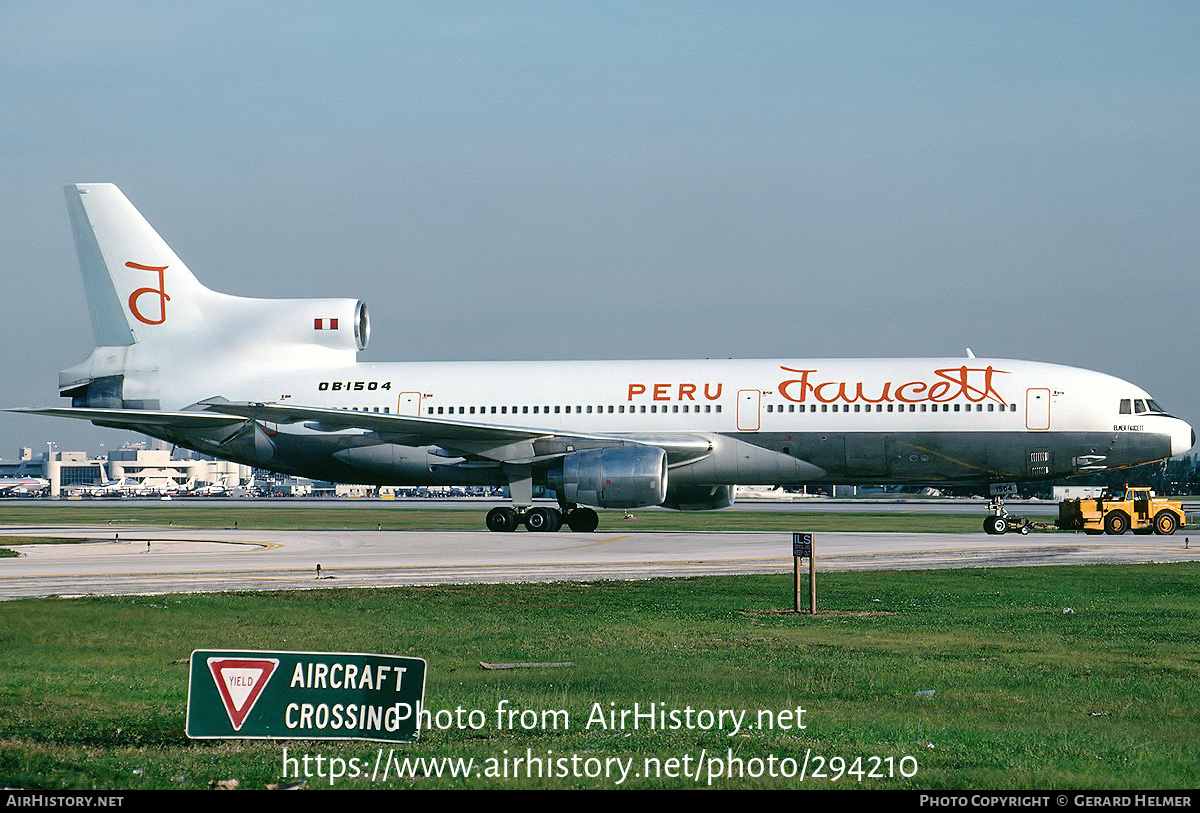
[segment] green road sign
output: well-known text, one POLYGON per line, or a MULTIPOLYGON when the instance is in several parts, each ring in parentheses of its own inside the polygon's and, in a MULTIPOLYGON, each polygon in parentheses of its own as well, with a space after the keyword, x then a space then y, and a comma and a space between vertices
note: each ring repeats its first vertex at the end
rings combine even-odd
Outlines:
POLYGON ((424 698, 426 662, 421 658, 352 653, 286 652, 199 650, 192 652, 185 730, 189 738, 308 739, 350 739, 401 742, 415 741, 419 733, 419 714, 424 698))

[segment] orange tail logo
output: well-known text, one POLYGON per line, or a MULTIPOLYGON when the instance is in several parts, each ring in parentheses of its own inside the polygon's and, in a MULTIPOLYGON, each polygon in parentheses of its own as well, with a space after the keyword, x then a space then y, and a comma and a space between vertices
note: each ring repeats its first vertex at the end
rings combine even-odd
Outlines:
POLYGON ((164 272, 168 266, 158 267, 147 266, 127 261, 126 266, 134 269, 157 272, 158 278, 158 288, 146 287, 134 290, 130 295, 128 301, 130 310, 135 317, 144 324, 151 325, 163 324, 166 319, 166 303, 170 298, 165 291, 165 279, 164 272), (160 313, 157 319, 147 318, 139 308, 139 301, 141 297, 152 294, 158 297, 160 309, 160 313))

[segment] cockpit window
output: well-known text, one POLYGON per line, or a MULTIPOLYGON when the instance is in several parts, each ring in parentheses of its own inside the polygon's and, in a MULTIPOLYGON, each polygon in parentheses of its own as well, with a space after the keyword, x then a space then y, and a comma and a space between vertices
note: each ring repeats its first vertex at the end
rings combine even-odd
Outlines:
POLYGON ((1119 414, 1125 415, 1132 414, 1142 414, 1147 413, 1165 415, 1170 416, 1158 403, 1151 399, 1148 398, 1144 399, 1120 399, 1119 408, 1119 414))

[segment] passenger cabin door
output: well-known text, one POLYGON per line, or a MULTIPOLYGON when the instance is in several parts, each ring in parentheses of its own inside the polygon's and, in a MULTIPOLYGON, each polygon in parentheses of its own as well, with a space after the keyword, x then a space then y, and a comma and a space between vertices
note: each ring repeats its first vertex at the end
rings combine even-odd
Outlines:
POLYGON ((398 396, 397 415, 419 417, 420 413, 421 392, 401 392, 398 396))
POLYGON ((737 415, 737 428, 741 431, 757 431, 760 427, 760 410, 761 392, 757 390, 740 390, 738 394, 737 415))
POLYGON ((1027 429, 1034 431, 1048 430, 1050 426, 1050 390, 1042 388, 1031 388, 1027 389, 1026 411, 1027 429))

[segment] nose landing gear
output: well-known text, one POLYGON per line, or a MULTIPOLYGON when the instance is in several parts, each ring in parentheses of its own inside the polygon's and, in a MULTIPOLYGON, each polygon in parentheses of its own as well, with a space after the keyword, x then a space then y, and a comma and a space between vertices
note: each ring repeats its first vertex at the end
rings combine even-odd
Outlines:
POLYGON ((1014 531, 1026 536, 1030 531, 1030 523, 1022 518, 1011 517, 1004 508, 1003 498, 996 496, 991 499, 988 508, 993 513, 984 519, 983 526, 985 533, 992 535, 1002 535, 1010 531, 1014 531))

